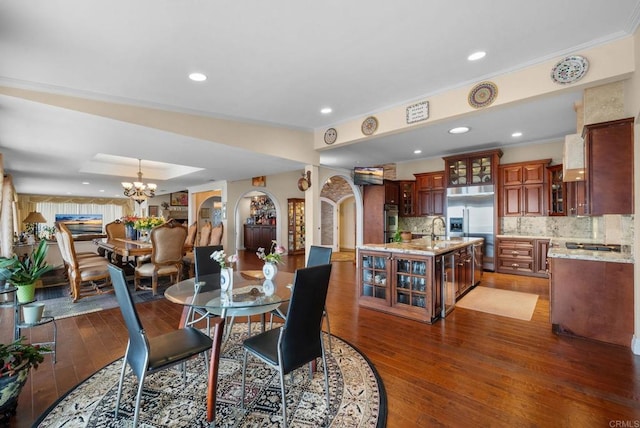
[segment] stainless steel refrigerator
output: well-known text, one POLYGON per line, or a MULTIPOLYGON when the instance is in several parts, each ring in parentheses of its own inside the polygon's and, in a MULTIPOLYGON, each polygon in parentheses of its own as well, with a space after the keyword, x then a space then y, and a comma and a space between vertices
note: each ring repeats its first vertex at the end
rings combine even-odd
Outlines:
POLYGON ((495 194, 493 184, 483 186, 472 186, 447 189, 447 221, 450 237, 484 237, 483 260, 484 270, 495 271, 494 226, 494 218, 495 194))

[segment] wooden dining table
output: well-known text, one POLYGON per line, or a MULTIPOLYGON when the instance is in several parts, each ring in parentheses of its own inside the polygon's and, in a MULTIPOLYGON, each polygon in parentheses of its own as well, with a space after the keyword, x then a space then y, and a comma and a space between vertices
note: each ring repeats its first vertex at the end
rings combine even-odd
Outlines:
MULTIPOLYGON (((115 238, 111 239, 105 238, 99 238, 92 241, 101 249, 114 253, 123 257, 134 257, 150 255, 152 252, 152 243, 138 240, 133 240, 121 238, 115 238)), ((185 245, 184 249, 185 253, 193 248, 191 245, 185 245)))

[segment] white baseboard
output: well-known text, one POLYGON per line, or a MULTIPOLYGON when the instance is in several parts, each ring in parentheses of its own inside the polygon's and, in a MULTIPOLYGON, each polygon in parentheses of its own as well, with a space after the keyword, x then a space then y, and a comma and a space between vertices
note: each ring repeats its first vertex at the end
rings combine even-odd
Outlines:
POLYGON ((634 335, 632 339, 631 345, 631 349, 634 354, 639 355, 640 355, 640 339, 638 336, 634 335))

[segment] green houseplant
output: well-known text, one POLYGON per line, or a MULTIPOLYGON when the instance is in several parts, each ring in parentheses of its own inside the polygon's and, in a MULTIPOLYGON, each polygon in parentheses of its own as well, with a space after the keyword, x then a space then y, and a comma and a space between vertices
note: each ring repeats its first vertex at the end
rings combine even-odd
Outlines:
POLYGON ((9 282, 18 288, 18 300, 21 302, 28 302, 34 300, 35 284, 46 272, 50 271, 54 268, 47 264, 45 260, 48 247, 46 240, 41 240, 38 245, 29 256, 20 259, 15 254, 12 258, 0 257, 0 278, 7 277, 9 282))
POLYGON ((21 338, 9 344, 0 344, 0 422, 5 418, 15 413, 18 397, 26 381, 28 375, 31 368, 37 369, 39 365, 44 359, 43 353, 51 351, 47 347, 25 343, 23 336, 21 338))

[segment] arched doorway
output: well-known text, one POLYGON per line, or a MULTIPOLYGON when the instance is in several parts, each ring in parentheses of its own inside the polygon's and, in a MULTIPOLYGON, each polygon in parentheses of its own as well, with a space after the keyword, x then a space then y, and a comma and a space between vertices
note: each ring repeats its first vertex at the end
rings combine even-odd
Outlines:
POLYGON ((278 200, 268 190, 260 191, 251 190, 243 194, 239 197, 234 210, 235 222, 237 229, 235 247, 239 250, 256 250, 259 245, 268 249, 272 240, 276 240, 280 233, 283 222, 282 208, 278 200))
POLYGON ((335 251, 354 251, 357 245, 358 216, 357 201, 354 191, 353 183, 350 178, 339 175, 335 175, 328 178, 325 182, 321 191, 320 197, 321 205, 321 245, 326 246, 330 246, 335 251))

